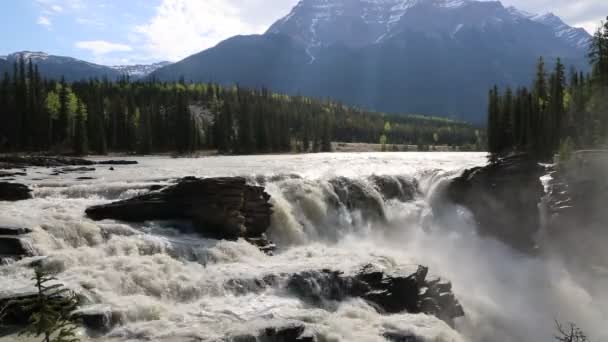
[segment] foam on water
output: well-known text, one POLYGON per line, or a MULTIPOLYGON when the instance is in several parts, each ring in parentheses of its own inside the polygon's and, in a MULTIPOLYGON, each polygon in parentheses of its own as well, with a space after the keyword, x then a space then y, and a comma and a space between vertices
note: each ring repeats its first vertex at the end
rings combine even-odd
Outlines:
MULTIPOLYGON (((34 199, 15 203, 0 203, 0 223, 34 228, 30 245, 41 255, 49 256, 42 262, 46 267, 59 272, 59 280, 88 298, 94 309, 106 307, 123 315, 125 323, 100 340, 128 341, 145 340, 163 341, 211 340, 253 332, 267 326, 302 322, 323 341, 384 341, 384 332, 412 333, 432 341, 514 341, 551 339, 552 319, 578 320, 595 337, 603 337, 600 322, 607 318, 605 309, 590 302, 606 299, 592 297, 560 264, 550 260, 519 255, 496 241, 478 238, 469 212, 443 202, 442 189, 447 179, 465 168, 483 164, 485 155, 470 153, 387 153, 383 154, 334 154, 203 158, 199 159, 138 158, 139 165, 116 167, 115 171, 102 167, 91 173, 50 176, 53 170, 33 169, 23 181, 35 188, 34 199), (180 222, 150 222, 142 224, 126 224, 110 221, 95 223, 83 217, 86 207, 138 195, 154 184, 168 184, 173 179, 185 176, 232 176, 247 176, 251 182, 264 184, 275 206, 269 235, 280 245, 277 255, 269 257, 245 241, 217 241, 179 233, 180 222), (414 268, 419 264, 431 266, 431 272, 454 281, 454 291, 464 306, 467 316, 456 323, 459 333, 434 317, 422 315, 381 315, 363 301, 355 300, 310 307, 278 286, 240 293, 227 285, 234 280, 261 279, 267 275, 283 276, 308 270, 335 269, 349 274, 370 263, 387 270, 414 268), (381 176, 392 187, 381 190, 372 175, 381 176), (406 201, 407 184, 415 184, 419 191, 406 201), (96 177, 85 182, 76 179, 83 175, 96 177)), ((0 290, 9 291, 19 290, 30 285, 31 269, 26 266, 31 260, 0 267, 0 290)))

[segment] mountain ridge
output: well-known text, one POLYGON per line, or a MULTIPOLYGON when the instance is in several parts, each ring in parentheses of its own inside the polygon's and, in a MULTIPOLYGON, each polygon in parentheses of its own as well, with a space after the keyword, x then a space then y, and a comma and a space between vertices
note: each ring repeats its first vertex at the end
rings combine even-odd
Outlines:
POLYGON ((182 76, 187 80, 216 82, 227 85, 236 84, 251 87, 265 86, 280 92, 318 97, 330 97, 363 108, 391 113, 413 112, 483 123, 488 90, 493 84, 517 86, 527 85, 539 55, 548 58, 548 67, 559 56, 565 64, 581 69, 586 68, 586 50, 591 36, 583 30, 571 27, 555 16, 531 14, 511 7, 505 7, 498 1, 454 0, 302 0, 284 17, 276 21, 264 34, 232 37, 211 48, 188 57, 184 60, 156 70, 151 76, 161 80, 177 80, 182 76))
POLYGON ((41 51, 29 51, 25 50, 12 53, 5 56, 0 56, 0 60, 4 62, 0 67, 0 71, 5 72, 12 72, 12 64, 22 59, 27 62, 30 60, 39 67, 41 74, 45 77, 53 79, 58 79, 62 77, 69 81, 74 81, 91 78, 101 78, 106 77, 110 79, 115 79, 127 75, 135 79, 143 78, 160 68, 172 64, 169 62, 161 62, 150 64, 145 64, 110 66, 97 64, 67 56, 52 55, 41 51))

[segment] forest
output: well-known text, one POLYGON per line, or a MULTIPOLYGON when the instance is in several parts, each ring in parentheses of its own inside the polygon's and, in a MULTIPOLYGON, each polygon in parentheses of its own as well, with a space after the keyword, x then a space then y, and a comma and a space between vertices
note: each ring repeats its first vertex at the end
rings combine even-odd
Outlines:
POLYGON ((169 83, 152 80, 132 82, 127 76, 114 81, 106 79, 91 79, 71 83, 42 78, 36 65, 30 61, 21 60, 13 65, 13 73, 5 73, 0 84, 0 152, 26 151, 79 154, 118 152, 145 154, 169 152, 187 153, 203 149, 212 149, 224 154, 244 154, 290 152, 326 152, 331 150, 331 141, 382 144, 399 151, 399 145, 417 145, 420 151, 435 145, 446 145, 465 150, 479 150, 485 147, 484 134, 472 125, 452 120, 414 115, 388 115, 346 106, 338 102, 278 94, 266 89, 247 89, 236 86, 222 87, 215 84, 187 83, 183 81, 169 83))
POLYGON ((537 64, 534 80, 530 89, 523 87, 514 90, 508 87, 502 93, 496 86, 489 91, 488 120, 487 134, 489 150, 493 159, 512 152, 528 152, 539 160, 550 161, 557 152, 563 158, 567 156, 575 149, 590 149, 606 147, 608 135, 608 20, 595 33, 589 48, 589 59, 592 72, 584 73, 571 68, 567 75, 566 68, 558 58, 552 71, 548 75, 544 59, 540 58, 537 64))

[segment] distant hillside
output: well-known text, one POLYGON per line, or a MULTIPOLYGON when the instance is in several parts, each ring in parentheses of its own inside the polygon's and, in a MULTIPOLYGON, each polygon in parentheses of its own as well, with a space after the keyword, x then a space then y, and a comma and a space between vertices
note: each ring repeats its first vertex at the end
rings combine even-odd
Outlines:
POLYGON ((14 63, 23 58, 26 62, 30 60, 39 67, 41 73, 45 78, 58 79, 64 77, 69 81, 74 81, 93 78, 106 78, 114 80, 123 75, 128 75, 134 79, 139 79, 148 75, 159 68, 171 64, 168 62, 162 62, 149 65, 106 66, 92 63, 69 57, 50 55, 43 52, 36 52, 24 51, 11 54, 0 59, 0 72, 12 72, 14 63))

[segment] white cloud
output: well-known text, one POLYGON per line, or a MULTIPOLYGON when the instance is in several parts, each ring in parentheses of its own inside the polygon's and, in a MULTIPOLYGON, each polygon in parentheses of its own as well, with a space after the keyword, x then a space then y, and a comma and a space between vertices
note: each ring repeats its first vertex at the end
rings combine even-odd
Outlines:
POLYGON ((264 32, 272 22, 288 12, 291 5, 288 1, 246 0, 164 0, 156 9, 156 15, 146 23, 135 28, 135 32, 143 36, 146 50, 156 58, 175 61, 197 52, 211 47, 221 41, 234 35, 260 33, 264 32), (276 2, 277 6, 270 4, 270 2, 276 2))
POLYGON ((52 24, 49 18, 45 16, 39 16, 37 20, 37 24, 42 26, 49 27, 52 25, 52 24))
POLYGON ((63 12, 63 7, 59 6, 61 5, 51 5, 51 7, 50 7, 54 12, 59 13, 63 12))
POLYGON ((101 40, 96 40, 94 41, 81 41, 76 43, 75 46, 80 49, 88 50, 95 55, 103 55, 115 52, 129 52, 133 50, 131 46, 123 44, 110 42, 101 40))

